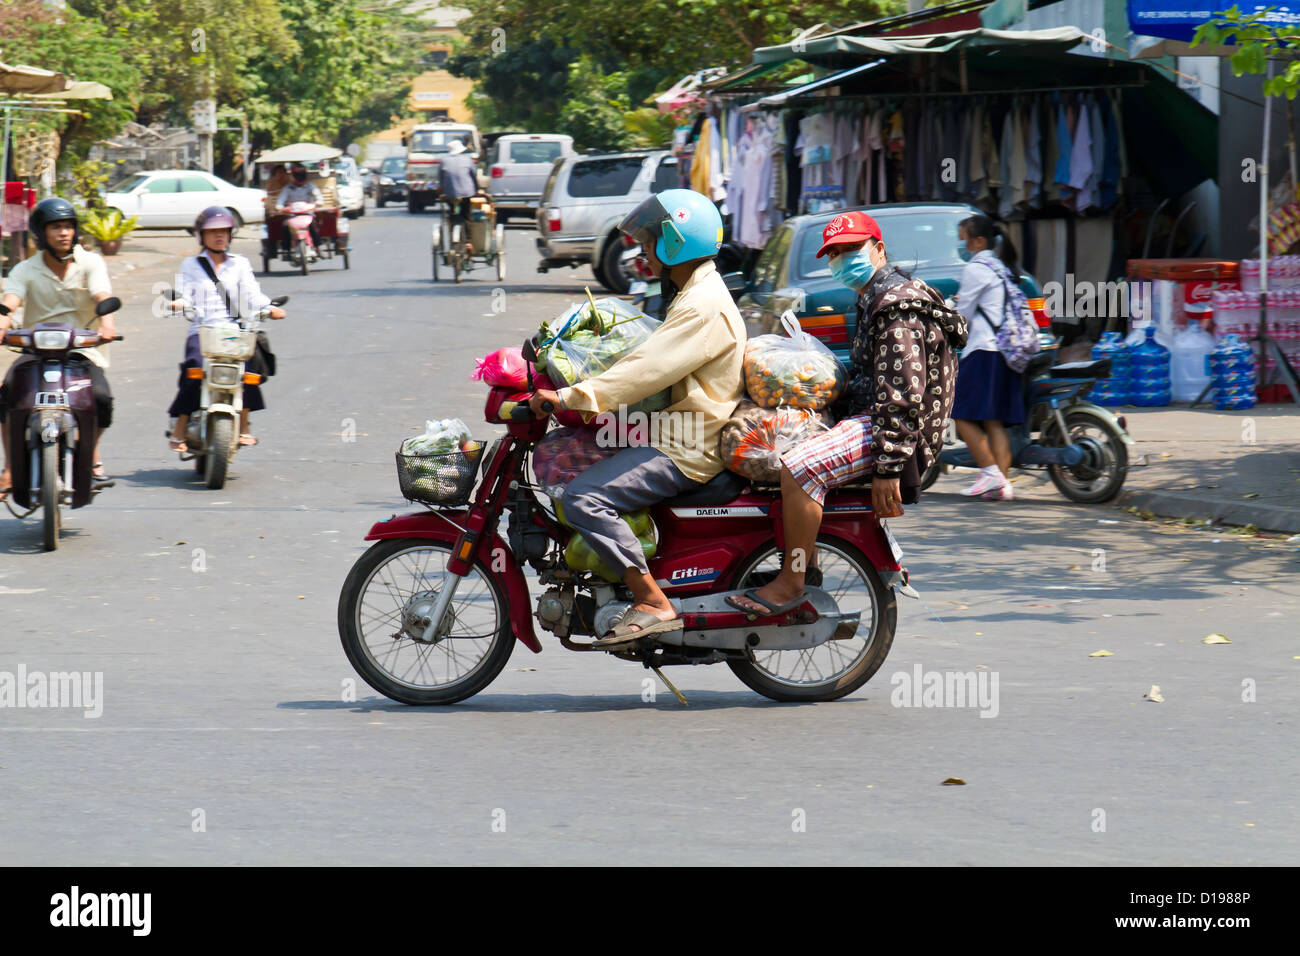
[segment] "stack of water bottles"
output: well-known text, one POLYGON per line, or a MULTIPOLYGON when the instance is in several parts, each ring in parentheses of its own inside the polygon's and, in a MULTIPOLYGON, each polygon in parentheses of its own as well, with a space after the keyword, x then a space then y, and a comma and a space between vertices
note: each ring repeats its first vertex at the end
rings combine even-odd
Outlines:
POLYGON ((1216 410, 1252 408, 1256 402, 1256 370, 1253 352, 1249 344, 1235 334, 1226 334, 1219 342, 1214 351, 1206 357, 1206 369, 1213 382, 1213 399, 1216 410))
POLYGON ((1116 406, 1132 403, 1133 383, 1130 350, 1124 341, 1122 333, 1115 331, 1102 333, 1101 339, 1092 349, 1091 356, 1094 361, 1106 358, 1111 358, 1111 372, 1109 377, 1098 380, 1089 393, 1090 399, 1098 404, 1116 406))
POLYGON ((1172 398, 1170 370, 1170 351, 1156 341, 1156 325, 1148 324, 1145 328, 1145 341, 1130 349, 1131 355, 1133 389, 1130 404, 1151 407, 1168 405, 1172 398))

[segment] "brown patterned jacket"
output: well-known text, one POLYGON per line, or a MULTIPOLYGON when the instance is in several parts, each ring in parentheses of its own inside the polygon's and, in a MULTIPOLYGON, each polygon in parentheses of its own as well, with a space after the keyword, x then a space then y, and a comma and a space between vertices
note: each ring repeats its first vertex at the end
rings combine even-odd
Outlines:
POLYGON ((915 500, 921 477, 942 448, 944 427, 954 401, 958 354, 968 339, 966 318, 945 305, 942 295, 919 279, 908 278, 888 264, 877 272, 858 295, 858 321, 850 353, 854 368, 844 401, 837 410, 842 414, 871 414, 872 450, 875 475, 900 478, 904 502, 915 500))

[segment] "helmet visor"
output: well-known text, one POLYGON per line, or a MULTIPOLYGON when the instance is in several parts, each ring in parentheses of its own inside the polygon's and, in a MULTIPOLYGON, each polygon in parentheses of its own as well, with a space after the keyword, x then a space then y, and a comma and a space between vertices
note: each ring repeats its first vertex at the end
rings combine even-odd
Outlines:
POLYGON ((653 249, 655 241, 663 232, 663 223, 671 221, 669 215, 657 196, 651 196, 639 204, 619 225, 619 230, 633 239, 645 249, 653 249))

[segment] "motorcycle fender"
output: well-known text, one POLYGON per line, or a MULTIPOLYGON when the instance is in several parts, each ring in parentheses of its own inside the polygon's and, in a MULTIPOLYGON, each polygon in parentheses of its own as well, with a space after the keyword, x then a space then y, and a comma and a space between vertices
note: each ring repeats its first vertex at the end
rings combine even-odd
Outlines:
POLYGON ((1085 411, 1089 414, 1101 419, 1114 427, 1121 437, 1127 449, 1131 449, 1135 446, 1135 442, 1127 431, 1120 423, 1117 416, 1104 407, 1088 403, 1081 403, 1073 408, 1076 410, 1085 411))
POLYGON ((236 410, 232 404, 219 403, 209 405, 206 410, 208 416, 224 413, 233 416, 236 414, 236 410))
MULTIPOLYGON (((498 535, 485 533, 480 536, 479 558, 495 574, 505 590, 513 635, 534 653, 541 653, 542 647, 536 636, 531 611, 531 602, 526 579, 505 542, 498 535), (523 609, 523 613, 516 613, 515 609, 523 609)), ((365 537, 366 541, 407 538, 433 540, 454 547, 460 536, 460 528, 434 513, 422 512, 397 516, 375 523, 365 537)), ((464 521, 465 512, 457 512, 450 519, 460 524, 464 521)))

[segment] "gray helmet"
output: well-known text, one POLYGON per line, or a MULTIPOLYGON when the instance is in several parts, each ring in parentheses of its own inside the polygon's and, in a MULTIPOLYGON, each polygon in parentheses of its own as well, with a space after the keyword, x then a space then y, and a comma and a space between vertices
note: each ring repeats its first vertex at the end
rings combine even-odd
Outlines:
POLYGON ((210 206, 201 211, 196 218, 194 226, 194 235, 203 247, 203 231, 207 229, 231 229, 231 240, 233 240, 236 228, 235 220, 227 208, 219 206, 210 206))
POLYGON ((67 200, 60 197, 52 197, 41 201, 34 208, 29 218, 29 227, 34 242, 39 250, 47 250, 45 227, 54 222, 70 220, 74 225, 73 245, 75 246, 80 237, 79 220, 75 207, 67 200))

